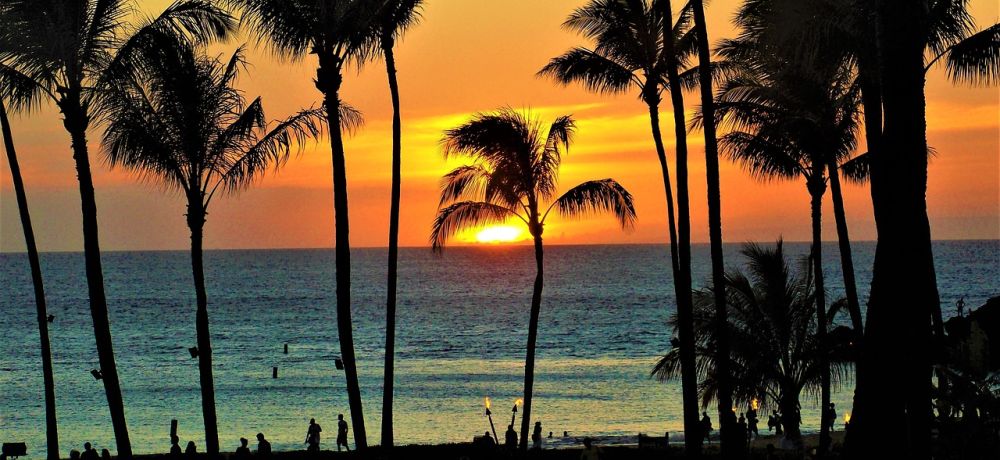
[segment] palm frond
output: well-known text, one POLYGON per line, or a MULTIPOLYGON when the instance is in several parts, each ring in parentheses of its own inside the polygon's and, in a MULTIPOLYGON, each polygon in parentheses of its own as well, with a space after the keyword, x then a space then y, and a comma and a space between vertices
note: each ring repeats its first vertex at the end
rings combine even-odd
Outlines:
POLYGON ((578 47, 552 59, 536 75, 550 77, 564 85, 580 81, 588 90, 603 94, 617 94, 625 92, 637 81, 632 69, 623 64, 589 49, 578 47))
POLYGON ((629 229, 633 228, 636 218, 632 195, 624 187, 612 179, 605 179, 585 182, 571 189, 558 198, 550 208, 554 207, 561 216, 573 218, 605 212, 612 213, 616 218, 622 228, 629 229))
POLYGON ((462 201, 439 210, 432 226, 431 241, 433 251, 441 253, 448 238, 463 230, 479 226, 504 223, 511 217, 520 217, 512 210, 492 203, 468 201, 462 201))
POLYGON ((866 152, 856 156, 850 160, 843 163, 838 167, 843 177, 849 182, 857 184, 863 184, 867 183, 870 177, 870 154, 866 152))
POLYGON ((948 49, 946 62, 948 77, 955 83, 977 86, 992 86, 1000 83, 1000 22, 964 39, 948 49))
POLYGON ((465 197, 472 199, 481 199, 484 197, 487 185, 491 179, 491 175, 489 171, 481 165, 464 165, 456 168, 447 174, 442 179, 442 188, 439 206, 443 206, 447 203, 455 201, 465 197))

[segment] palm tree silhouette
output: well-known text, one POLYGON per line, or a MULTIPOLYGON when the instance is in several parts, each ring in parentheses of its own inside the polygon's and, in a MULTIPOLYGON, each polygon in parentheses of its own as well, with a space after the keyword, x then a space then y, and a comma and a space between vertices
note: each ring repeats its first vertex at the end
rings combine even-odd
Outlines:
POLYGON ((219 448, 212 363, 212 349, 203 257, 204 228, 209 205, 217 194, 236 194, 251 187, 266 171, 278 169, 288 158, 291 151, 319 133, 323 116, 321 109, 304 110, 284 120, 268 124, 259 96, 248 104, 234 84, 246 62, 240 47, 227 62, 207 57, 186 41, 175 41, 145 55, 139 69, 126 78, 114 80, 102 98, 108 112, 103 140, 104 154, 109 165, 130 171, 143 179, 160 183, 183 194, 187 206, 186 221, 190 231, 192 272, 197 303, 196 322, 200 381, 207 453, 217 456, 219 448))
MULTIPOLYGON (((858 110, 858 89, 850 69, 837 60, 829 58, 805 63, 785 59, 780 52, 757 43, 761 48, 737 50, 740 44, 731 44, 721 50, 723 55, 737 55, 746 60, 745 70, 728 80, 719 91, 717 115, 723 123, 734 128, 721 138, 721 145, 730 158, 739 163, 754 177, 761 180, 804 178, 811 198, 812 257, 816 290, 815 297, 818 325, 816 336, 821 349, 826 342, 826 301, 824 277, 822 267, 822 200, 827 187, 825 171, 855 150, 860 121, 858 110)), ((821 390, 821 420, 827 420, 830 397, 829 371, 821 358, 819 368, 823 372, 821 390)), ((825 451, 830 441, 828 425, 821 422, 820 450, 825 451)))
POLYGON ((393 410, 395 331, 396 299, 401 176, 401 128, 400 101, 394 52, 395 43, 405 30, 419 22, 422 0, 387 0, 376 20, 379 38, 377 46, 385 61, 388 83, 393 106, 392 149, 392 178, 389 231, 387 284, 385 365, 384 366, 381 446, 386 447, 393 447, 393 410))
MULTIPOLYGON (((822 386, 825 362, 833 363, 834 384, 839 387, 850 380, 849 368, 853 361, 849 335, 840 335, 827 346, 821 345, 818 333, 820 326, 816 304, 817 286, 811 276, 812 259, 804 259, 800 276, 790 269, 783 251, 783 245, 780 241, 772 248, 751 243, 744 246, 741 252, 746 259, 747 272, 735 270, 728 273, 725 282, 728 297, 734 395, 740 407, 750 406, 752 400, 757 399, 764 411, 774 408, 780 410, 787 440, 801 444, 800 395, 803 391, 814 392, 822 386)), ((717 328, 715 323, 714 298, 711 288, 695 292, 695 327, 697 339, 698 368, 704 383, 701 388, 702 405, 707 406, 716 397, 718 372, 714 363, 717 328)), ((673 350, 657 362, 652 374, 662 381, 675 379, 681 374, 679 351, 673 350)), ((838 302, 828 311, 826 327, 832 326, 842 301, 838 302)), ((677 328, 678 318, 674 315, 669 322, 677 328)))
POLYGON ((518 219, 524 223, 533 239, 536 265, 536 276, 533 287, 526 353, 520 449, 526 451, 529 434, 534 376, 535 349, 543 283, 543 253, 542 236, 546 219, 552 210, 565 217, 578 217, 588 214, 612 212, 625 230, 633 226, 636 217, 631 194, 613 179, 594 180, 579 184, 556 198, 558 171, 562 154, 568 149, 576 125, 570 116, 561 116, 553 122, 544 138, 540 123, 527 114, 505 108, 492 113, 479 113, 468 123, 447 131, 443 142, 446 156, 462 155, 474 160, 472 164, 460 166, 444 176, 439 210, 432 227, 431 241, 433 250, 440 252, 448 238, 463 230, 485 225, 503 223, 511 219, 518 219))
POLYGON ((586 6, 578 8, 563 25, 596 42, 594 49, 577 48, 552 59, 538 74, 551 76, 561 83, 579 82, 597 93, 622 93, 636 89, 649 111, 652 134, 661 169, 667 204, 667 216, 674 287, 680 321, 679 333, 680 347, 684 352, 684 367, 688 370, 682 380, 686 449, 690 452, 698 452, 701 440, 697 403, 697 384, 694 366, 694 342, 691 321, 691 278, 690 220, 684 104, 679 66, 689 58, 693 42, 690 26, 690 9, 684 9, 675 24, 670 0, 638 1, 592 0, 586 6), (659 105, 663 89, 669 89, 673 108, 676 148, 677 209, 676 226, 673 194, 666 155, 659 124, 659 105))
MULTIPOLYGON (((102 114, 95 98, 105 77, 121 69, 149 49, 155 37, 165 35, 182 35, 196 41, 224 38, 234 29, 235 23, 228 14, 206 0, 178 0, 158 16, 135 27, 125 22, 134 4, 126 0, 85 0, 70 2, 59 2, 48 0, 7 0, 0 10, 2 24, 13 25, 0 31, 0 64, 7 68, 6 73, 33 84, 28 94, 38 98, 46 97, 56 103, 62 114, 64 127, 70 135, 81 198, 85 262, 91 311, 100 365, 119 455, 127 459, 132 456, 108 318, 98 235, 97 212, 86 134, 91 122, 102 114)), ((7 101, 15 106, 18 101, 7 101)))
MULTIPOLYGON (((360 66, 376 47, 370 44, 379 39, 380 31, 377 19, 383 2, 368 0, 226 0, 243 11, 243 21, 278 55, 298 60, 309 54, 315 54, 318 62, 315 86, 323 95, 328 127, 340 126, 340 91, 343 81, 343 70, 351 61, 360 66)), ((350 288, 351 272, 347 183, 343 137, 339 129, 330 129, 332 158, 335 223, 336 283, 338 335, 345 375, 356 448, 362 451, 368 447, 354 346, 350 288)))
MULTIPOLYGON (((4 100, 8 98, 1 92, 12 90, 16 92, 19 88, 16 81, 7 81, 4 67, 0 66, 0 127, 2 131, 4 146, 11 172, 31 273, 35 299, 41 351, 46 418, 47 459, 52 460, 59 460, 58 436, 54 382, 51 353, 48 329, 48 316, 42 274, 22 176, 20 171, 9 120, 4 100)), ((30 107, 30 96, 11 97, 11 99, 22 102, 22 108, 30 107)), ((30 89, 32 81, 25 82, 30 89)))
POLYGON ((702 112, 705 117, 703 128, 705 144, 708 216, 712 272, 712 282, 715 287, 715 304, 718 331, 716 345, 716 365, 718 372, 718 409, 720 425, 720 447, 724 458, 735 458, 737 450, 729 447, 741 444, 740 440, 736 439, 735 425, 736 419, 731 410, 732 404, 730 371, 729 366, 729 342, 726 329, 727 319, 726 295, 724 287, 725 269, 722 245, 721 190, 720 186, 718 141, 716 136, 715 113, 712 85, 713 73, 703 0, 690 0, 694 23, 693 27, 698 58, 698 75, 702 112))

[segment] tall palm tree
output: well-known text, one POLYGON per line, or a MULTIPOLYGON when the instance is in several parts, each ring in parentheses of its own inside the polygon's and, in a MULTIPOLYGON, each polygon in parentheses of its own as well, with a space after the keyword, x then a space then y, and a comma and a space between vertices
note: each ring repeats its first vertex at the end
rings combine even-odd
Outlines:
POLYGON ((741 443, 736 439, 735 424, 735 415, 731 412, 732 402, 731 390, 732 386, 729 368, 729 341, 726 335, 727 331, 726 294, 724 288, 725 269, 722 245, 721 189, 720 185, 718 141, 716 136, 715 113, 712 84, 713 72, 703 0, 690 0, 690 6, 692 10, 698 60, 698 76, 702 109, 705 119, 702 127, 705 141, 706 173, 709 233, 712 268, 712 281, 715 292, 714 302, 718 328, 716 365, 718 372, 718 409, 720 425, 720 438, 723 457, 733 459, 737 451, 728 447, 741 443))
MULTIPOLYGON (((826 307, 825 283, 822 267, 822 202, 827 186, 826 172, 855 150, 860 123, 858 88, 850 68, 842 61, 828 55, 814 61, 798 61, 782 55, 781 51, 767 46, 765 42, 745 43, 738 39, 723 45, 719 53, 744 63, 730 66, 744 68, 727 81, 719 91, 717 116, 733 130, 721 137, 721 145, 730 157, 744 166, 752 176, 762 180, 804 178, 811 200, 812 243, 811 256, 814 261, 819 347, 824 346, 826 338, 826 307)), ((825 374, 821 391, 821 420, 827 420, 830 395, 829 375, 825 374)), ((821 422, 820 451, 825 452, 830 442, 828 425, 821 422)))
POLYGON ((691 54, 693 39, 690 29, 691 11, 685 8, 674 23, 670 0, 635 0, 631 1, 591 0, 586 6, 579 8, 565 21, 564 26, 595 42, 593 49, 577 47, 551 60, 538 74, 552 77, 564 84, 578 82, 594 92, 614 94, 635 90, 648 108, 653 139, 660 164, 667 205, 667 216, 673 278, 678 312, 680 316, 679 339, 686 370, 682 383, 686 447, 689 452, 698 452, 701 440, 697 403, 697 384, 695 370, 693 327, 691 323, 691 277, 690 222, 684 102, 679 68, 691 54), (675 225, 674 200, 667 159, 659 124, 659 105, 663 89, 669 89, 673 109, 676 147, 677 213, 675 225))
POLYGON ((382 413, 382 429, 381 446, 386 447, 393 447, 393 405, 396 303, 401 175, 401 130, 400 101, 394 50, 397 39, 410 27, 414 26, 419 20, 423 0, 385 0, 385 4, 378 16, 377 23, 379 38, 377 45, 385 61, 389 89, 393 107, 392 146, 392 178, 390 212, 388 254, 386 321, 386 335, 382 413))
POLYGON ((269 170, 278 169, 287 159, 292 149, 301 149, 306 139, 318 135, 323 117, 321 110, 306 110, 282 121, 267 123, 260 97, 248 103, 234 84, 246 62, 241 47, 226 62, 207 57, 187 42, 177 41, 146 55, 141 69, 134 77, 114 81, 102 100, 108 110, 103 142, 105 158, 110 165, 130 171, 142 178, 182 192, 187 204, 186 220, 190 231, 192 272, 197 303, 196 320, 200 383, 207 453, 218 456, 219 447, 212 364, 212 349, 203 257, 203 235, 209 204, 217 194, 234 194, 249 188, 269 170))
MULTIPOLYGON (((730 315, 729 325, 734 381, 734 396, 740 407, 750 406, 752 400, 758 400, 764 410, 775 408, 781 411, 786 440, 801 445, 800 395, 804 391, 814 394, 822 385, 825 363, 829 361, 834 365, 833 381, 838 387, 849 380, 852 357, 848 336, 842 335, 828 346, 821 346, 818 334, 820 327, 816 305, 817 286, 812 278, 811 259, 805 259, 800 275, 789 268, 780 240, 774 248, 746 244, 741 251, 746 260, 747 271, 735 270, 728 273, 725 281, 730 315)), ((715 343, 717 339, 713 290, 705 289, 695 292, 695 310, 698 368, 705 383, 701 388, 702 405, 707 406, 716 396, 715 343)), ((674 379, 681 373, 679 354, 673 350, 658 361, 652 373, 662 381, 674 379)), ((828 328, 833 324, 840 303, 835 303, 826 316, 828 328)), ((676 316, 670 320, 676 326, 678 320, 676 316)))
MULTIPOLYGON (((369 57, 373 49, 371 42, 380 36, 376 19, 381 7, 381 1, 365 0, 226 0, 243 11, 243 22, 278 55, 291 59, 301 59, 310 54, 316 55, 318 66, 314 85, 322 94, 328 127, 341 126, 340 93, 343 82, 343 70, 352 61, 359 66, 369 57)), ((356 448, 362 451, 368 447, 354 345, 351 308, 350 275, 351 271, 347 182, 343 136, 339 129, 329 129, 331 139, 335 234, 337 319, 341 356, 345 370, 346 383, 356 448)))
MULTIPOLYGON (((42 274, 24 186, 15 149, 3 91, 10 89, 17 90, 16 82, 3 81, 4 68, 0 66, 0 127, 2 131, 4 146, 11 172, 31 273, 35 299, 41 351, 46 418, 47 460, 59 460, 59 454, 54 381, 48 327, 48 318, 42 274)), ((23 98, 16 97, 12 99, 24 102, 23 98)), ((33 82, 24 82, 30 86, 33 82)))
POLYGON ((460 166, 444 176, 439 213, 433 223, 431 240, 434 251, 441 251, 447 239, 458 232, 483 225, 499 224, 515 218, 524 223, 533 239, 536 265, 536 276, 533 287, 526 353, 520 449, 526 451, 529 434, 534 377, 535 349, 543 284, 543 251, 542 236, 546 219, 551 211, 570 218, 597 213, 612 212, 623 229, 632 228, 636 217, 631 194, 613 179, 589 181, 576 186, 556 198, 558 171, 562 156, 568 148, 576 125, 570 116, 559 117, 552 123, 544 137, 539 122, 528 115, 506 108, 492 113, 475 115, 470 122, 447 131, 443 142, 446 156, 462 155, 471 159, 473 164, 460 166))
POLYGON ((70 137, 81 197, 86 275, 99 361, 116 440, 118 455, 129 459, 132 455, 111 336, 99 245, 96 203, 86 136, 92 120, 102 114, 95 104, 96 90, 109 73, 119 71, 149 48, 153 37, 165 34, 182 35, 196 41, 224 38, 234 29, 235 23, 227 13, 205 0, 178 0, 158 16, 135 26, 125 21, 135 4, 127 0, 85 0, 70 2, 46 0, 7 0, 1 12, 5 17, 0 23, 18 25, 0 30, 0 63, 24 80, 34 82, 32 97, 47 97, 56 103, 62 113, 64 126, 70 137))

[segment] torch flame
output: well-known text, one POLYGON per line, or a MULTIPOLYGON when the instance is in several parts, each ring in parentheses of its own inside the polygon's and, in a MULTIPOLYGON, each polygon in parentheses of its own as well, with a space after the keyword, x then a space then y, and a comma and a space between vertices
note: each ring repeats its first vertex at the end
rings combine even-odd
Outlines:
POLYGON ((484 399, 485 403, 485 407, 488 409, 490 409, 491 405, 491 400, 489 397, 485 397, 484 399))
POLYGON ((851 413, 847 412, 844 415, 844 420, 845 424, 849 423, 851 419, 851 413))
POLYGON ((759 403, 758 399, 754 398, 751 402, 751 408, 756 411, 757 409, 758 411, 759 403))
POLYGON ((522 404, 523 402, 523 400, 519 398, 520 399, 515 400, 514 405, 517 406, 522 404))

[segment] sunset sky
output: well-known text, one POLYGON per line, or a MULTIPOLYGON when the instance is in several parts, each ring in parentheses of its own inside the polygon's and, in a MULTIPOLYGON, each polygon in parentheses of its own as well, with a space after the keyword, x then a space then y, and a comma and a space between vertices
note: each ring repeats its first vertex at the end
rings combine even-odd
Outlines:
MULTIPOLYGON (((590 44, 559 26, 568 14, 585 0, 427 0, 421 24, 409 31, 397 49, 403 123, 403 183, 400 245, 427 247, 431 221, 437 209, 439 180, 457 162, 443 160, 439 143, 443 130, 465 122, 472 113, 508 106, 529 109, 545 123, 562 114, 574 114, 579 132, 562 166, 561 183, 564 189, 585 180, 613 177, 635 195, 638 223, 633 232, 621 233, 609 217, 572 221, 550 220, 544 236, 549 244, 666 242, 665 201, 646 110, 634 94, 612 97, 590 94, 579 86, 563 87, 534 75, 550 58, 573 46, 590 44)), ((930 165, 928 199, 933 234, 936 239, 1000 239, 1000 93, 997 88, 953 87, 938 67, 929 72, 927 86, 928 140, 937 152, 930 165)), ((276 248, 333 247, 333 220, 329 142, 325 138, 311 144, 276 175, 267 175, 252 191, 212 202, 206 229, 206 248, 276 248)), ((390 182, 391 108, 382 61, 348 71, 342 97, 365 114, 365 126, 346 142, 352 246, 386 246, 390 182)), ((25 181, 39 248, 46 251, 82 250, 79 198, 68 135, 52 105, 28 116, 12 116, 13 134, 25 181)), ((109 171, 102 160, 98 127, 90 132, 102 245, 105 250, 184 249, 189 245, 182 197, 118 171, 109 171)), ((763 184, 750 179, 737 166, 722 161, 723 224, 725 241, 809 240, 808 198, 802 181, 763 184)), ((312 56, 300 62, 280 62, 245 37, 211 48, 211 54, 228 53, 249 40, 251 68, 238 83, 249 99, 261 95, 269 118, 282 118, 301 108, 319 104, 320 95, 312 84, 316 64, 312 56)), ((703 141, 699 131, 690 135, 693 241, 707 242, 703 141)), ((0 168, 0 252, 25 250, 6 157, 0 168)), ((846 205, 853 240, 870 240, 876 238, 868 189, 847 186, 846 205)), ((738 0, 715 0, 707 6, 711 41, 733 34, 730 20, 738 0)), ((971 6, 980 28, 998 21, 996 1, 973 0, 971 6)), ((835 239, 830 199, 826 199, 824 239, 835 239)), ((672 119, 665 115, 662 126, 671 162, 673 158, 672 119)), ((147 14, 158 13, 169 1, 141 1, 147 14)), ((690 113, 698 103, 695 94, 685 94, 690 113)), ((472 232, 455 243, 476 241, 472 232)))

